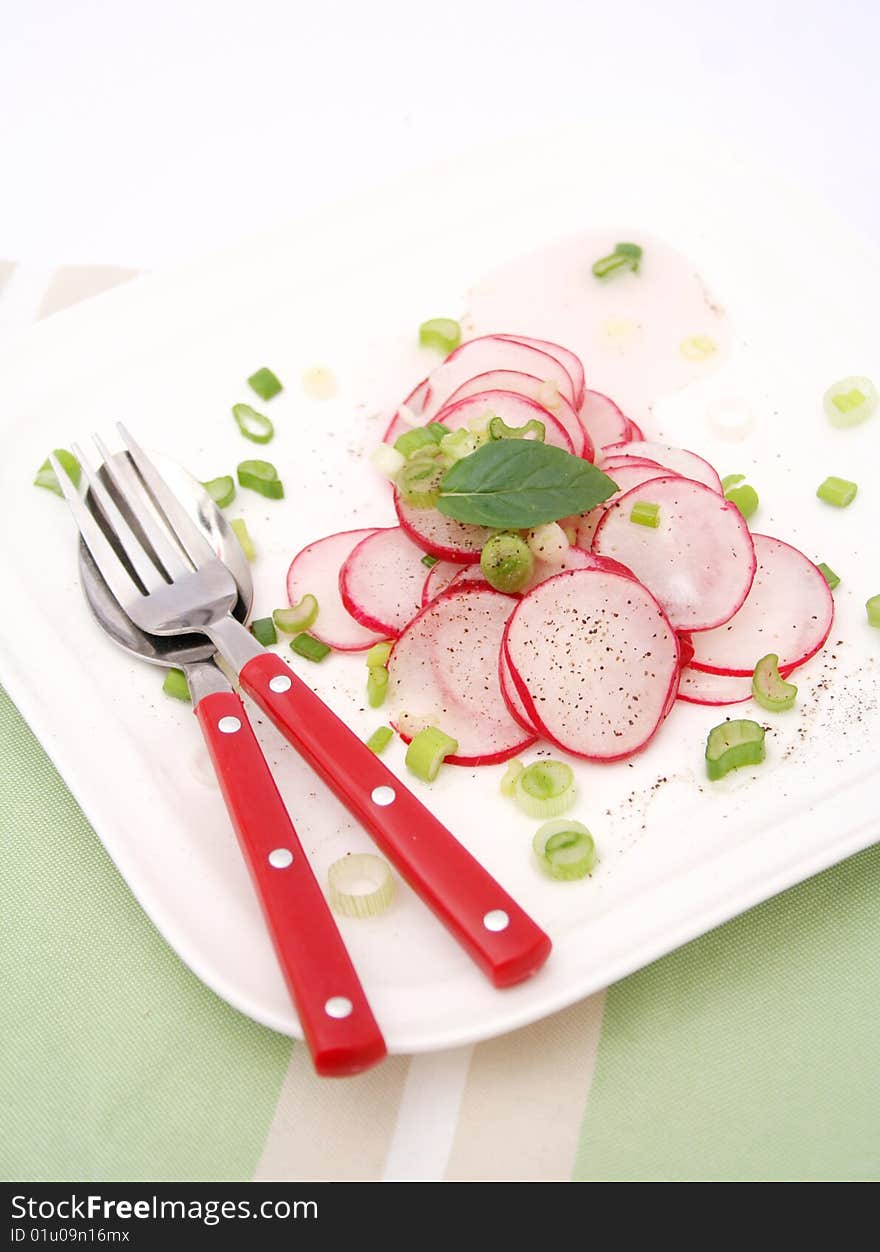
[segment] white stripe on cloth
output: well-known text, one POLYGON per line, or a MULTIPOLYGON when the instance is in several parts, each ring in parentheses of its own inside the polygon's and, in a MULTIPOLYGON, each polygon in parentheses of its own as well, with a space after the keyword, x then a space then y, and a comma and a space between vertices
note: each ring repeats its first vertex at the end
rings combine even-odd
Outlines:
POLYGON ((384 1170, 383 1181, 442 1181, 456 1130, 460 1105, 474 1049, 470 1046, 455 1049, 418 1055, 412 1058, 398 1113, 397 1122, 384 1170))

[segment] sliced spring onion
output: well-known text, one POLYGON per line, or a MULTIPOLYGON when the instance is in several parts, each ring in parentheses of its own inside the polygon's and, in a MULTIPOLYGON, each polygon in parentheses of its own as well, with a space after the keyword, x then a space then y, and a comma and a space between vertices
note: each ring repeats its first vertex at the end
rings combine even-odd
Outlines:
POLYGON ((388 444, 382 443, 371 453, 370 460, 374 468, 386 478, 393 479, 405 463, 406 457, 394 447, 388 444))
POLYGON ((290 643, 291 650, 310 661, 317 662, 322 662, 332 650, 329 646, 320 641, 310 634, 304 632, 297 635, 290 643))
POLYGON ((624 242, 615 244, 615 252, 619 255, 630 258, 637 262, 640 262, 643 252, 641 246, 633 243, 624 242))
POLYGON ((514 796, 517 781, 524 771, 524 767, 520 759, 516 758, 509 762, 500 783, 500 788, 502 795, 509 797, 514 796))
POLYGON ((587 827, 580 823, 565 818, 546 822, 540 827, 533 838, 533 850, 543 869, 554 879, 570 881, 580 879, 588 875, 596 865, 597 857, 594 839, 587 827))
POLYGON ((387 695, 389 680, 388 670, 383 666, 371 666, 368 671, 367 694, 370 707, 377 708, 383 704, 387 695))
POLYGON ((425 425, 408 430, 398 437, 393 446, 405 458, 409 458, 414 453, 423 448, 437 446, 448 433, 447 428, 438 422, 430 422, 425 425))
POLYGON ((366 741, 366 745, 371 751, 377 755, 381 755, 387 747, 393 737, 393 731, 390 726, 382 725, 373 732, 366 741))
POLYGON ((690 360, 698 361, 705 360, 714 354, 717 350, 717 344, 711 337, 704 335, 696 335, 682 341, 679 348, 681 355, 690 360))
POLYGON ((440 450, 446 457, 452 461, 460 460, 476 451, 479 441, 476 435, 469 428, 463 427, 444 435, 440 444, 440 450))
POLYGON ((265 647, 271 646, 277 643, 277 633, 272 617, 267 617, 252 621, 250 629, 254 636, 261 645, 265 647))
POLYGON ((269 418, 259 413, 248 404, 238 403, 232 407, 232 413, 242 435, 255 443, 264 444, 268 443, 274 437, 274 426, 269 418))
POLYGON ((825 562, 820 562, 817 567, 825 579, 829 587, 833 591, 840 583, 840 578, 825 562))
POLYGON ((638 271, 642 255, 642 250, 640 246, 632 243, 617 243, 612 253, 596 261, 592 267, 592 272, 595 277, 602 279, 627 269, 634 273, 638 271))
POLYGON ((382 859, 372 854, 361 853, 348 855, 333 863, 328 870, 329 897, 332 908, 338 913, 348 917, 361 918, 375 917, 387 911, 393 901, 395 893, 395 884, 389 865, 382 859))
POLYGON ((446 757, 455 753, 458 748, 458 742, 433 725, 419 731, 413 738, 407 748, 405 759, 406 766, 412 774, 424 781, 431 782, 435 780, 446 757))
POLYGON ((530 419, 521 427, 508 426, 500 416, 494 416, 489 419, 488 427, 489 435, 491 440, 510 439, 533 439, 540 442, 544 442, 546 432, 544 423, 537 419, 530 419))
POLYGON ((513 532, 501 532, 488 539, 481 552, 480 565, 483 573, 490 585, 497 590, 509 593, 520 591, 525 587, 532 575, 534 568, 534 556, 527 542, 519 535, 513 532))
POLYGON ((573 771, 569 765, 560 761, 550 759, 531 763, 519 776, 515 785, 514 798, 518 806, 530 817, 545 819, 559 816, 570 808, 575 801, 576 793, 573 771))
POLYGON ((272 615, 275 626, 281 631, 288 634, 296 634, 300 632, 307 631, 314 625, 319 613, 319 605, 315 595, 307 594, 301 598, 297 605, 274 610, 272 615))
POLYGON ((439 558, 430 554, 425 554, 421 559, 421 563, 425 566, 430 569, 437 563, 439 558))
POLYGON ((282 384, 275 374, 267 367, 262 367, 247 379, 248 383, 261 399, 268 401, 283 390, 282 384))
POLYGON ((875 628, 880 627, 880 593, 868 599, 866 603, 866 608, 867 618, 870 625, 875 628))
POLYGON ((724 493, 726 499, 734 504, 745 520, 747 520, 754 515, 758 508, 760 503, 758 494, 752 486, 746 484, 741 486, 735 486, 727 488, 724 493))
MULTIPOLYGON (((62 489, 47 457, 39 468, 33 481, 34 485, 50 490, 59 496, 63 496, 62 489)), ((65 449, 54 449, 52 452, 75 486, 79 486, 81 475, 81 467, 76 457, 70 452, 65 449)))
POLYGON ((778 667, 778 654, 769 654, 758 661, 753 672, 752 685, 753 697, 760 706, 770 711, 785 711, 791 709, 794 705, 797 694, 797 686, 787 682, 781 677, 778 667))
POLYGON ((241 518, 237 518, 230 521, 230 525, 238 541, 247 560, 251 563, 256 557, 256 551, 251 537, 248 530, 245 520, 241 518))
POLYGON ((721 480, 721 484, 723 492, 727 492, 728 488, 735 486, 745 481, 745 474, 734 473, 726 476, 721 480))
POLYGON ((283 483, 278 477, 277 470, 273 464, 263 460, 251 459, 241 462, 237 467, 237 476, 239 485, 253 490, 268 498, 277 499, 284 497, 283 483))
POLYGON ((436 349, 447 355, 456 349, 461 341, 461 328, 459 323, 453 319, 447 318, 434 318, 423 322, 419 328, 419 341, 421 346, 436 349))
POLYGON ((301 380, 304 392, 310 399, 319 401, 331 399, 337 394, 338 388, 336 377, 330 368, 323 366, 314 366, 302 371, 301 380))
POLYGON ((556 522, 551 522, 537 527, 528 532, 527 541, 529 547, 536 559, 542 560, 551 565, 557 565, 563 562, 568 554, 571 544, 566 531, 556 522))
POLYGON ((178 668, 169 668, 163 683, 163 691, 168 695, 176 699, 187 702, 191 702, 191 696, 184 672, 178 668))
POLYGON ((386 667, 393 645, 392 641, 384 641, 373 645, 367 652, 365 659, 368 668, 379 667, 386 667))
POLYGON ((630 522, 649 528, 658 528, 660 523, 660 509, 658 504, 644 501, 637 501, 632 507, 630 514, 630 522))
POLYGON ((764 728, 750 719, 734 719, 720 724, 712 729, 708 735, 705 755, 707 774, 710 780, 718 780, 733 769, 762 762, 765 757, 764 728))
POLYGON ((417 455, 406 462, 396 477, 396 483, 404 500, 414 508, 433 508, 439 499, 441 481, 449 466, 449 462, 444 456, 422 457, 417 455))
POLYGON ((235 483, 232 476, 227 475, 208 480, 202 484, 216 505, 221 508, 228 506, 235 497, 235 483))
POLYGON ((818 486, 816 494, 824 502, 835 507, 843 508, 848 506, 855 499, 858 488, 856 483, 833 476, 829 476, 818 486))
POLYGON ((865 377, 848 377, 838 381, 828 388, 823 397, 824 410, 832 425, 842 429, 852 427, 861 423, 874 414, 880 402, 877 388, 871 380, 865 377))

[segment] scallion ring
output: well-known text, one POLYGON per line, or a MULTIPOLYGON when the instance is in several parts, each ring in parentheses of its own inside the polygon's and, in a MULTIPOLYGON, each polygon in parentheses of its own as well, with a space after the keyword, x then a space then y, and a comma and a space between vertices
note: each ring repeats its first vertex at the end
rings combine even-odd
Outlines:
POLYGON ((719 724, 710 731, 707 740, 705 755, 707 775, 710 780, 719 780, 731 770, 739 767, 761 763, 765 757, 765 729, 751 719, 735 719, 719 724))
POLYGON ((243 403, 239 403, 232 406, 232 413, 242 435, 253 442, 261 444, 267 444, 274 437, 274 426, 270 419, 257 411, 250 405, 243 403))
POLYGON ((332 908, 339 914, 353 918, 366 918, 378 916, 387 911, 393 901, 395 893, 395 883, 389 865, 379 857, 368 853, 356 853, 343 857, 332 864, 328 871, 329 898, 332 908))
POLYGON ((235 482, 231 475, 225 475, 206 481, 202 484, 216 505, 221 508, 227 507, 235 497, 235 482))
POLYGON ((590 831, 583 824, 566 819, 557 819, 543 824, 533 838, 533 850, 543 869, 554 879, 570 881, 580 879, 590 874, 597 862, 595 843, 590 831))
POLYGON ((405 763, 410 772, 423 781, 432 783, 438 775, 441 766, 447 756, 454 755, 458 748, 458 742, 435 726, 429 726, 417 732, 408 746, 405 758, 405 763))
POLYGON ((295 606, 274 610, 272 616, 275 626, 281 631, 288 634, 296 634, 302 631, 308 631, 314 624, 319 614, 319 605, 315 595, 305 594, 295 606))
POLYGON ((870 379, 863 377, 848 377, 838 381, 828 388, 823 397, 823 408, 831 424, 839 429, 847 428, 860 424, 875 413, 880 403, 877 387, 870 379))
POLYGON ((516 779, 513 796, 518 807, 530 817, 545 819, 557 817, 567 811, 575 802, 576 794, 573 771, 568 764, 554 759, 549 759, 535 762, 526 767, 516 779))
POLYGON ((500 790, 502 794, 507 797, 513 797, 515 793, 516 784, 519 778, 524 772, 524 767, 520 759, 516 758, 509 762, 500 783, 500 790))
POLYGON ((241 462, 237 467, 237 477, 240 486, 253 490, 270 499, 278 499, 284 497, 284 489, 276 468, 272 463, 263 460, 252 459, 241 462))
POLYGON ((769 654, 759 660, 753 672, 752 687, 753 697, 760 706, 770 711, 785 711, 791 709, 794 705, 797 694, 797 686, 787 682, 781 677, 778 667, 778 654, 769 654))

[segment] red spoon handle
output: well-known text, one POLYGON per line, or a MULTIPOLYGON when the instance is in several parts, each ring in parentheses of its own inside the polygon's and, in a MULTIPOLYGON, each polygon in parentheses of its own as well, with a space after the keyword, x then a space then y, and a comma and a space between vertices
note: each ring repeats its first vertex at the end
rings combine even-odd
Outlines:
POLYGON ((239 673, 242 685, 318 774, 328 783, 407 881, 499 988, 518 983, 538 970, 550 953, 550 939, 438 820, 284 662, 273 654, 265 653, 248 661, 239 673))
POLYGON ((229 691, 205 695, 195 709, 243 855, 248 865, 289 991, 292 997, 318 1074, 338 1076, 361 1072, 385 1056, 386 1046, 319 884, 310 867, 239 697, 229 691))

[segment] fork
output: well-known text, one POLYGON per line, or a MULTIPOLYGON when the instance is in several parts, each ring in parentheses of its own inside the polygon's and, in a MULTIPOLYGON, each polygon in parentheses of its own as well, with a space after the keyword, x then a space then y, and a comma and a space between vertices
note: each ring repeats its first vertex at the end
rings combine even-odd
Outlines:
POLYGON ((206 634, 237 675, 240 683, 306 761, 334 791, 401 874, 497 988, 511 986, 536 973, 550 954, 551 940, 452 834, 280 658, 264 649, 231 614, 238 594, 234 580, 136 441, 120 422, 117 427, 129 457, 114 458, 96 436, 114 498, 80 456, 90 488, 131 569, 124 563, 53 457, 53 466, 88 547, 109 588, 134 623, 149 634, 164 635, 193 631, 206 634), (125 521, 116 499, 140 528, 148 548, 125 521), (134 572, 149 560, 150 586, 134 572))

